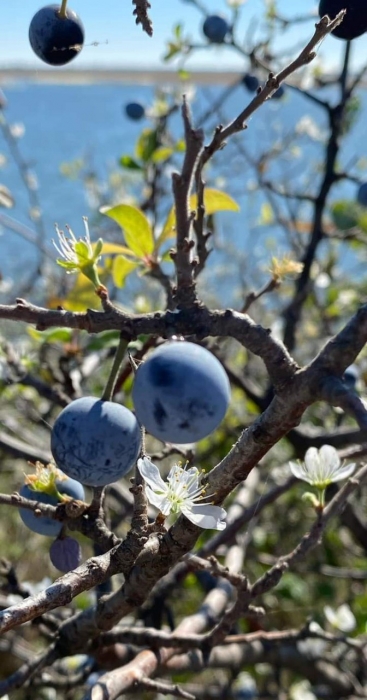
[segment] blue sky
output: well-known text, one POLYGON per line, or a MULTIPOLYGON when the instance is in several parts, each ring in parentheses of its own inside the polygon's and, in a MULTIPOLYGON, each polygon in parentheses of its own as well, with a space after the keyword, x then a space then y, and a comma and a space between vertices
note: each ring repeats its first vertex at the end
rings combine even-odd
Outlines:
MULTIPOLYGON (((198 44, 202 39, 201 28, 204 16, 186 0, 151 0, 151 15, 154 25, 154 36, 150 40, 134 22, 131 0, 73 0, 69 0, 69 6, 79 14, 83 21, 86 33, 86 43, 80 56, 69 66, 77 68, 106 67, 131 68, 160 68, 167 38, 171 35, 173 25, 179 21, 183 22, 185 29, 198 44)), ((0 51, 0 67, 28 66, 45 68, 33 54, 28 42, 28 26, 33 15, 42 5, 42 0, 4 0, 1 4, 0 51)), ((197 51, 195 57, 187 65, 192 69, 226 70, 243 67, 243 60, 227 48, 216 48, 206 51, 197 51)), ((259 23, 265 0, 247 0, 242 8, 238 37, 245 37, 247 29, 260 31, 259 23)), ((295 11, 299 14, 316 11, 317 4, 312 0, 277 0, 278 9, 286 16, 291 16, 295 11)), ((287 47, 300 48, 300 42, 311 36, 312 26, 311 22, 284 33, 282 39, 287 47)), ((337 64, 343 42, 328 37, 321 50, 322 54, 327 56, 328 65, 337 64)), ((231 18, 231 12, 225 0, 202 0, 212 13, 219 13, 231 18)), ((353 43, 364 49, 362 53, 366 55, 366 35, 353 43)))

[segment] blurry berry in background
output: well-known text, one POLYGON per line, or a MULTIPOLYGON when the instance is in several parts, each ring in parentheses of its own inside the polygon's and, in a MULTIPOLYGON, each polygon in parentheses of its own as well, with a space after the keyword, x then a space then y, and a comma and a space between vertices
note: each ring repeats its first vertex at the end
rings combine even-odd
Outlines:
POLYGON ((215 43, 219 44, 223 42, 229 30, 229 25, 225 18, 219 15, 211 15, 205 19, 203 26, 203 33, 211 43, 215 43))
POLYGON ((141 120, 145 115, 145 109, 143 105, 139 103, 135 102, 132 102, 125 105, 125 112, 128 117, 132 120, 137 121, 141 120))

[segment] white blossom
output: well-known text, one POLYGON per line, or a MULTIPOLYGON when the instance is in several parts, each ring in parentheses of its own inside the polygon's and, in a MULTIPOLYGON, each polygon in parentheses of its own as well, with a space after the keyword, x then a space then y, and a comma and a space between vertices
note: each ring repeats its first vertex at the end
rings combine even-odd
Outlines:
MULTIPOLYGON (((61 257, 64 261, 77 265, 76 269, 71 269, 70 272, 77 272, 80 260, 80 256, 77 250, 76 245, 78 241, 73 232, 70 227, 67 226, 68 237, 62 229, 61 231, 56 223, 55 227, 58 238, 58 242, 52 241, 54 246, 61 257)), ((83 221, 85 230, 85 236, 81 239, 78 240, 83 241, 86 247, 86 252, 88 253, 88 257, 93 258, 94 252, 91 244, 87 217, 83 217, 83 221)))
POLYGON ((166 482, 162 479, 158 467, 154 465, 147 456, 138 460, 137 466, 145 482, 147 497, 150 503, 160 510, 163 515, 167 516, 171 513, 175 514, 182 513, 193 523, 201 528, 223 530, 226 526, 224 520, 227 512, 221 507, 202 502, 205 497, 204 489, 199 482, 200 471, 195 467, 184 469, 178 465, 174 465, 169 472, 166 482))
POLYGON ((301 479, 321 490, 326 488, 330 484, 349 477, 353 472, 356 466, 355 463, 346 464, 340 460, 337 450, 333 447, 329 445, 323 445, 319 450, 314 447, 309 448, 305 455, 304 462, 290 462, 290 467, 293 474, 296 478, 301 479))
POLYGON ((97 266, 103 246, 103 241, 100 237, 95 244, 92 244, 90 238, 87 218, 83 217, 85 232, 84 238, 77 239, 70 227, 66 227, 68 236, 56 225, 56 231, 58 238, 57 244, 53 239, 53 244, 61 257, 57 259, 56 263, 65 269, 68 274, 80 272, 90 280, 96 288, 101 288, 101 283, 99 279, 97 266))
POLYGON ((332 626, 341 631, 346 633, 350 632, 354 630, 356 626, 356 619, 353 613, 350 608, 347 604, 342 604, 336 610, 329 606, 324 606, 324 614, 327 620, 332 626))
POLYGON ((290 693, 289 697, 293 700, 316 700, 316 697, 312 691, 312 688, 308 680, 304 680, 296 683, 291 686, 290 693))

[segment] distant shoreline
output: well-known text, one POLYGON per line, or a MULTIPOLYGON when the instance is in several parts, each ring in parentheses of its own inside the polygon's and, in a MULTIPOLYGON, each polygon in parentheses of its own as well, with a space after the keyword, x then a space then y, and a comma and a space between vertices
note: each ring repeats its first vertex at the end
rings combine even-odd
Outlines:
MULTIPOLYGON (((184 86, 185 82, 175 70, 162 69, 96 68, 77 69, 29 68, 16 67, 12 68, 0 68, 0 88, 21 82, 27 82, 48 85, 83 85, 106 84, 145 85, 179 85, 184 86)), ((241 76, 245 71, 238 70, 224 71, 202 71, 194 70, 189 72, 188 83, 199 85, 230 85, 240 80, 241 76)), ((297 76, 293 75, 286 84, 296 87, 301 87, 297 76)), ((324 76, 327 81, 332 81, 336 77, 331 74, 324 76)), ((367 81, 363 80, 360 84, 361 88, 366 89, 367 81)))
MULTIPOLYGON (((177 72, 170 70, 130 69, 90 69, 54 70, 26 68, 0 69, 0 85, 7 85, 18 82, 33 82, 45 84, 65 84, 76 85, 80 84, 113 83, 149 85, 153 83, 164 84, 182 84, 182 80, 177 72)), ((225 71, 221 72, 207 71, 189 71, 189 81, 198 84, 228 84, 240 78, 241 71, 225 71)))

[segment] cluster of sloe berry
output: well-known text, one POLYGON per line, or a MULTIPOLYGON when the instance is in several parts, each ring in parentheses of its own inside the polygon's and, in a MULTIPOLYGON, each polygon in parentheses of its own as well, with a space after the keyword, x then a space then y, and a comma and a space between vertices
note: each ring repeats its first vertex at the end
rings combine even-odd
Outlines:
POLYGON ((88 486, 99 487, 114 482, 128 473, 134 465, 141 449, 141 425, 155 437, 165 442, 180 444, 193 443, 209 435, 219 424, 225 415, 230 399, 230 384, 221 363, 205 348, 186 341, 170 341, 155 349, 145 362, 141 363, 136 372, 132 394, 136 415, 122 405, 92 397, 83 397, 72 402, 61 412, 54 424, 51 436, 51 450, 57 466, 70 477, 88 486))
MULTIPOLYGON (((60 4, 52 4, 41 8, 32 18, 29 29, 29 38, 32 49, 40 59, 51 65, 64 65, 68 63, 80 53, 84 42, 84 26, 79 16, 68 7, 62 12, 60 4)), ((231 29, 226 19, 218 15, 211 15, 206 18, 202 27, 205 37, 212 43, 220 44, 224 42, 231 29)), ((141 118, 129 115, 132 119, 141 118)))
MULTIPOLYGON (((225 416, 230 400, 230 385, 227 375, 218 359, 206 349, 191 342, 172 340, 161 345, 152 352, 146 361, 140 364, 136 371, 132 394, 136 414, 120 404, 90 396, 80 398, 73 401, 61 411, 54 424, 51 435, 51 451, 58 469, 67 477, 56 480, 55 484, 58 494, 84 501, 84 490, 82 484, 93 487, 101 487, 114 482, 126 475, 133 467, 141 451, 141 427, 145 428, 151 435, 165 442, 183 444, 197 442, 214 431, 225 416)), ((20 512, 23 521, 32 531, 57 538, 50 549, 51 563, 64 572, 78 565, 80 560, 80 545, 72 538, 63 535, 61 522, 50 518, 36 515, 33 511, 21 507, 20 512)), ((20 495, 35 501, 55 505, 60 501, 56 496, 33 490, 27 483, 20 491, 20 495)))
MULTIPOLYGON (((24 524, 32 531, 45 536, 52 537, 56 537, 50 548, 50 558, 53 565, 62 572, 67 572, 77 567, 81 561, 81 549, 79 543, 73 538, 64 535, 62 531, 62 523, 55 519, 45 516, 37 516, 34 511, 24 508, 19 509, 20 516, 24 524)), ((56 490, 61 496, 65 496, 73 500, 84 501, 85 497, 84 489, 81 483, 60 473, 60 478, 56 479, 54 485, 56 490)), ((42 491, 36 491, 27 484, 23 484, 19 492, 21 496, 35 502, 43 504, 47 504, 55 506, 59 503, 58 497, 42 491)))

